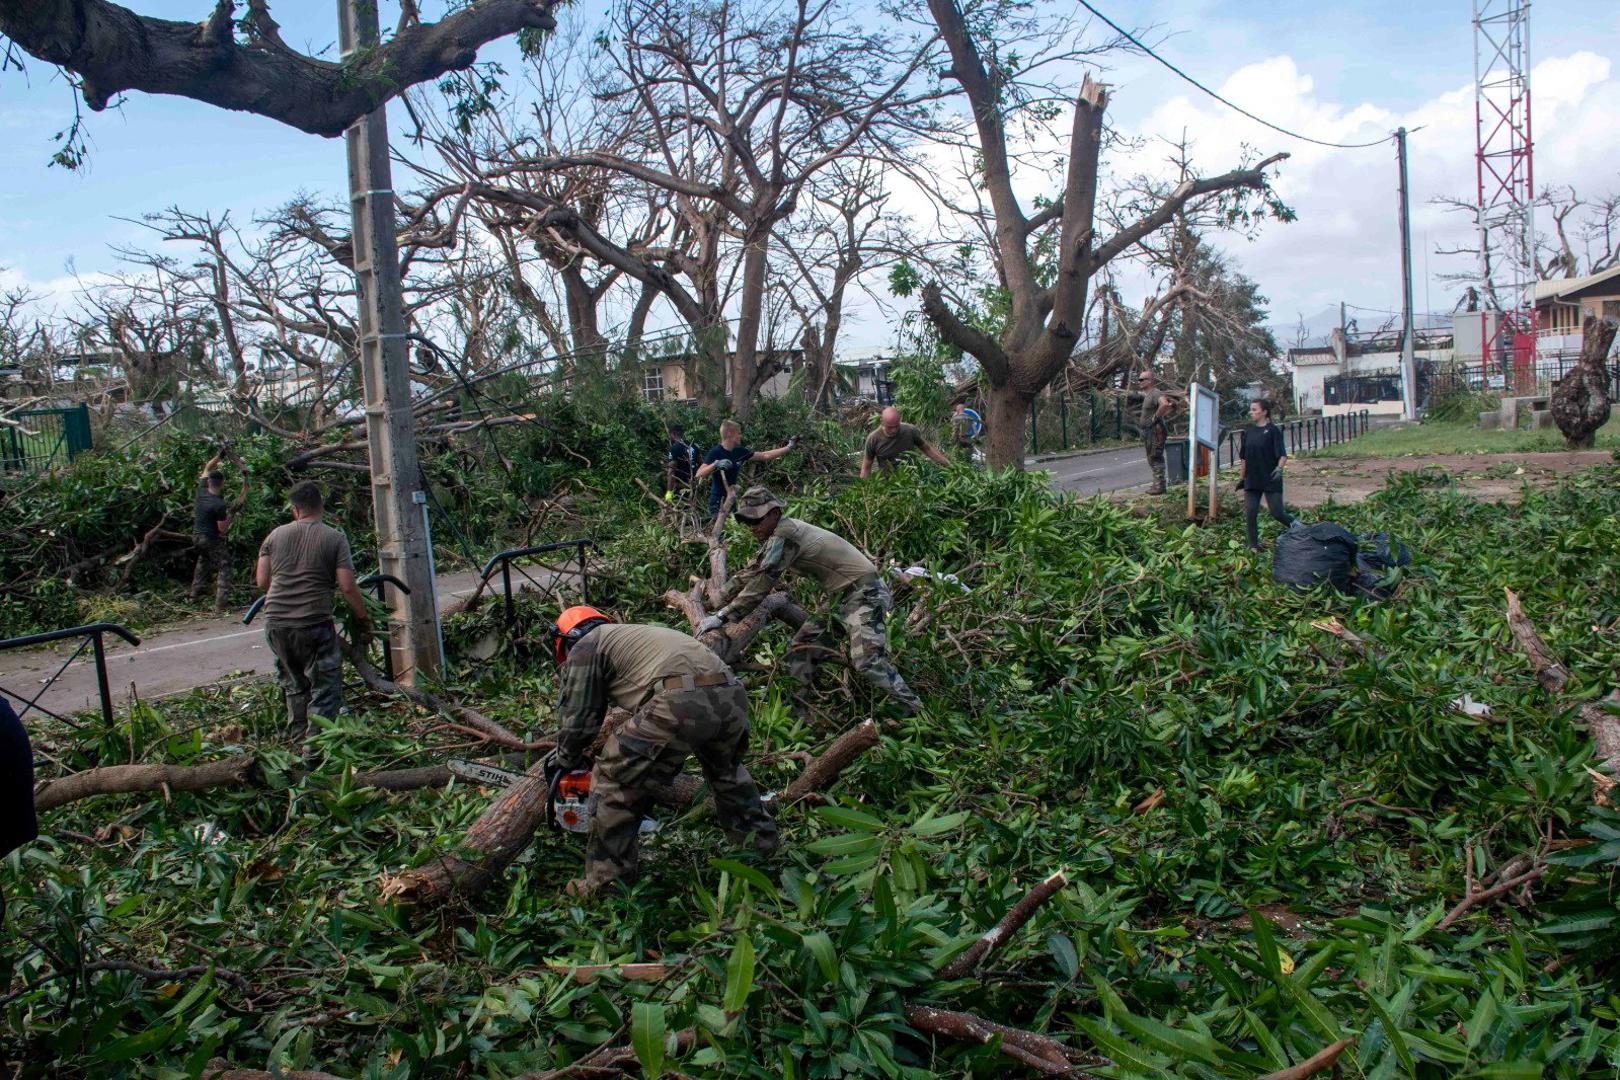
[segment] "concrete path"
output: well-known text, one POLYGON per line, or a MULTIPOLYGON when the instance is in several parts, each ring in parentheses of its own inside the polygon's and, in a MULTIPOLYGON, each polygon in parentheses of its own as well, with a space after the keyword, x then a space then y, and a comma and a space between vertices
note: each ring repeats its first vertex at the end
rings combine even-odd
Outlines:
MULTIPOLYGON (((197 621, 143 635, 140 646, 130 646, 114 636, 106 639, 108 683, 115 702, 127 701, 132 689, 144 699, 153 699, 236 678, 272 675, 273 658, 264 642, 264 624, 241 625, 242 611, 232 615, 197 621)), ((41 695, 41 687, 80 643, 78 639, 49 648, 0 652, 0 685, 21 712, 23 703, 39 695, 37 704, 59 715, 100 708, 94 660, 88 646, 41 695)), ((468 571, 439 578, 440 610, 471 594, 477 586, 477 572, 468 571)), ((533 567, 525 568, 534 580, 519 573, 514 563, 514 589, 533 589, 550 580, 545 573, 533 567)), ((500 582, 497 574, 485 596, 499 602, 500 582)), ((24 719, 34 718, 32 710, 24 719)))

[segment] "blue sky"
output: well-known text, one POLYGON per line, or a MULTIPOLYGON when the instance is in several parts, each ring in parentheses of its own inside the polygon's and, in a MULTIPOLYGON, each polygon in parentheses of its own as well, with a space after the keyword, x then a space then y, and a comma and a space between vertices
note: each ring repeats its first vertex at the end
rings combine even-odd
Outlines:
MULTIPOLYGON (((68 88, 50 68, 37 62, 0 78, 0 264, 7 277, 60 291, 70 263, 84 274, 113 268, 112 244, 142 242, 142 229, 122 221, 175 203, 192 210, 230 210, 241 223, 303 191, 337 196, 346 184, 341 141, 308 136, 273 122, 180 99, 131 95, 121 109, 88 116, 91 162, 79 175, 48 166, 53 137, 72 117, 68 88)), ((1424 272, 1423 237, 1433 244, 1458 229, 1426 202, 1430 196, 1472 187, 1472 98, 1473 58, 1469 3, 1383 0, 1334 4, 1106 0, 1097 5, 1120 23, 1156 25, 1162 54, 1259 114, 1356 142, 1400 125, 1429 124, 1413 137, 1416 265, 1424 272)), ((1341 299, 1373 307, 1395 307, 1398 293, 1393 160, 1386 148, 1340 152, 1312 149, 1241 120, 1145 58, 1116 57, 1103 78, 1114 85, 1110 117, 1123 130, 1172 136, 1185 127, 1197 133, 1197 160, 1212 171, 1233 165, 1239 143, 1296 153, 1283 167, 1280 189, 1302 216, 1298 224, 1271 228, 1258 242, 1226 245, 1272 300, 1275 323, 1286 326, 1341 299)), ((1610 0, 1567 0, 1534 7, 1532 42, 1539 73, 1532 90, 1548 115, 1538 115, 1537 183, 1572 183, 1591 192, 1619 189, 1620 76, 1608 59, 1620 44, 1620 5, 1610 0)), ((280 0, 271 6, 289 43, 318 50, 335 37, 334 0, 280 0)), ((200 19, 211 5, 204 0, 126 0, 141 13, 179 19, 200 19)), ((851 329, 851 345, 884 345, 892 332, 872 311, 851 329)), ((1450 296, 1440 284, 1418 283, 1418 307, 1450 308, 1450 296)), ((506 43, 484 53, 515 67, 515 51, 506 43)), ((1456 266, 1429 255, 1431 276, 1456 266)))

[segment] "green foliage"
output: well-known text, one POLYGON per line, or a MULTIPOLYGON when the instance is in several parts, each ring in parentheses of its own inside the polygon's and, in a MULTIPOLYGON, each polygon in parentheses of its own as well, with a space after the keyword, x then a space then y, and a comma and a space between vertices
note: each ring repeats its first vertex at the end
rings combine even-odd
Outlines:
MULTIPOLYGON (((344 770, 440 761, 462 737, 396 703, 370 699, 317 734, 323 766, 303 777, 277 740, 278 706, 269 686, 246 685, 131 710, 112 731, 43 725, 35 738, 65 771, 132 760, 205 761, 241 744, 262 747, 266 786, 84 801, 48 814, 42 838, 1 870, 20 944, 0 960, 9 1055, 26 1075, 175 1076, 216 1055, 253 1068, 321 1068, 343 1076, 512 1076, 566 1065, 606 1042, 627 1048, 645 1068, 699 1076, 980 1076, 1006 1068, 993 1049, 920 1038, 903 1020, 907 1002, 932 1002, 1044 1033, 1111 1062, 1090 1071, 1114 1077, 1246 1078, 1300 1061, 1343 1036, 1345 1076, 1609 1077, 1620 1064, 1620 922, 1611 875, 1620 851, 1620 815, 1590 808, 1587 739, 1534 683, 1503 625, 1501 586, 1514 587, 1585 697, 1607 689, 1620 662, 1613 535, 1620 512, 1620 466, 1598 468, 1511 507, 1478 504, 1411 477, 1359 505, 1322 511, 1353 530, 1389 529, 1420 555, 1394 599, 1380 604, 1279 590, 1245 549, 1236 518, 1204 531, 1142 517, 1107 501, 1053 497, 1038 476, 911 468, 861 484, 800 469, 784 476, 791 512, 836 529, 883 561, 960 573, 970 592, 939 581, 900 588, 889 638, 898 665, 928 705, 846 774, 831 805, 783 813, 785 852, 770 862, 728 852, 705 810, 674 817, 646 845, 644 879, 585 908, 559 892, 582 856, 569 838, 544 833, 479 902, 432 915, 381 903, 378 877, 455 850, 489 794, 464 787, 397 795, 353 787, 344 770), (1484 905, 1437 930, 1467 879, 1537 846, 1548 836, 1573 839, 1534 888, 1537 906, 1484 905), (996 956, 985 975, 944 984, 933 973, 1057 868, 1072 879, 996 956), (60 976, 77 958, 223 967, 248 981, 253 999, 220 972, 158 981, 115 970, 60 976), (658 960, 667 966, 659 981, 574 980, 571 967, 658 960), (1331 614, 1369 643, 1360 657, 1310 625, 1331 614), (1494 709, 1487 721, 1449 707, 1464 692, 1494 709)), ((582 513, 604 524, 605 596, 624 617, 670 621, 655 595, 701 567, 705 552, 657 525, 635 479, 642 418, 568 428, 594 467, 573 472, 582 513)), ((834 696, 817 728, 789 713, 773 672, 784 638, 773 630, 743 664, 753 701, 750 765, 765 788, 781 790, 807 751, 877 707, 862 687, 834 696)), ((519 731, 543 730, 556 687, 536 633, 551 605, 530 598, 491 662, 460 662, 453 692, 519 731)), ((499 627, 487 610, 451 628, 451 644, 499 627)), ((528 463, 537 490, 551 490, 553 461, 541 453, 528 463)), ((769 416, 749 428, 760 445, 777 435, 769 416)))

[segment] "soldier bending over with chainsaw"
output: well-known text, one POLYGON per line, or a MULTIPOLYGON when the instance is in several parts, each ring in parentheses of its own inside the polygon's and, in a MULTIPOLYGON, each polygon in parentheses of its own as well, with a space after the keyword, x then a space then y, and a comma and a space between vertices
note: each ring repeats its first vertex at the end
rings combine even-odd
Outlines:
MULTIPOLYGON (((763 544, 753 561, 728 588, 729 602, 697 627, 699 635, 746 617, 777 585, 782 575, 792 567, 814 578, 833 598, 832 611, 847 633, 853 668, 877 689, 888 695, 906 715, 916 715, 922 704, 886 656, 885 618, 893 606, 889 591, 873 563, 849 542, 829 531, 783 515, 785 504, 764 486, 751 486, 737 503, 734 514, 763 544)), ((817 663, 837 651, 836 638, 809 619, 796 633, 791 646, 790 672, 800 681, 801 693, 809 691, 817 663)))
POLYGON ((720 658, 690 635, 659 626, 618 624, 587 605, 565 609, 551 629, 560 674, 559 736, 550 779, 554 785, 564 773, 583 769, 610 702, 633 712, 633 717, 609 736, 591 773, 585 878, 568 883, 568 893, 587 898, 614 880, 634 881, 638 873, 640 827, 654 788, 673 782, 689 754, 697 758, 713 795, 719 823, 734 843, 750 842, 755 851, 769 855, 780 845, 777 829, 743 763, 749 732, 747 693, 720 658))

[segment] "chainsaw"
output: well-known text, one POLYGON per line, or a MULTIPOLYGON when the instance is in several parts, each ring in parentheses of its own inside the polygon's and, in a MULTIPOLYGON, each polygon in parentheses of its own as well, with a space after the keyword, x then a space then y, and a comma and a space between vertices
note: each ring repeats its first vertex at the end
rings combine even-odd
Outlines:
MULTIPOLYGON (((591 770, 566 771, 559 777, 549 802, 551 814, 555 826, 565 831, 582 834, 588 831, 588 802, 591 786, 591 770)), ((482 785, 505 788, 529 778, 528 774, 520 773, 483 763, 452 758, 446 765, 452 774, 482 785)), ((643 834, 655 832, 660 824, 652 818, 643 818, 640 829, 643 834)))

